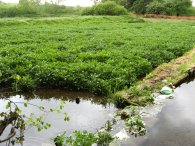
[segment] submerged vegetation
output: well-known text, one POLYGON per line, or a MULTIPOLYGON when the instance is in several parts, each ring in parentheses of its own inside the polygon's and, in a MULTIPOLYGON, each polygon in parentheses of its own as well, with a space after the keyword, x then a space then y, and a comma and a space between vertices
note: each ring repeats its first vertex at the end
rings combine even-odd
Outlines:
POLYGON ((182 55, 182 54, 191 49, 194 44, 194 22, 186 21, 147 21, 129 16, 101 17, 76 17, 54 18, 46 18, 0 19, 0 75, 1 73, 0 84, 3 88, 12 86, 15 90, 17 85, 18 90, 31 90, 40 87, 48 87, 63 88, 75 90, 86 90, 94 93, 103 94, 109 94, 130 86, 139 79, 147 75, 153 69, 163 63, 182 55), (15 75, 18 77, 16 81, 15 75))

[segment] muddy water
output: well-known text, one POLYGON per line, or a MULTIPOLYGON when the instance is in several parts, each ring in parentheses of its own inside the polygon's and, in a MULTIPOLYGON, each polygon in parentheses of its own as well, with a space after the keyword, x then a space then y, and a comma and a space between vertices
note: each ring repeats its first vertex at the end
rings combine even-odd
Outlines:
POLYGON ((149 125, 148 129, 148 133, 146 136, 137 138, 131 138, 125 142, 124 142, 120 145, 126 146, 130 146, 128 145, 135 146, 195 146, 195 81, 192 82, 183 84, 179 87, 176 89, 175 98, 173 99, 169 99, 165 102, 165 106, 163 107, 161 112, 158 114, 156 122, 150 127, 149 125))
MULTIPOLYGON (((47 109, 53 108, 54 109, 58 108, 60 104, 60 99, 67 101, 63 108, 62 113, 67 112, 70 119, 70 122, 64 122, 64 114, 57 114, 56 112, 50 113, 52 112, 44 112, 40 111, 37 107, 28 105, 27 109, 23 104, 18 104, 19 106, 26 115, 33 113, 37 116, 43 116, 45 121, 49 122, 52 126, 48 130, 44 130, 39 132, 34 128, 30 126, 27 126, 25 132, 25 140, 23 143, 24 146, 50 146, 54 145, 52 140, 56 135, 65 131, 68 135, 75 130, 86 130, 90 132, 95 132, 103 126, 107 121, 111 119, 116 109, 113 105, 104 105, 100 102, 102 102, 102 98, 88 93, 78 92, 66 92, 58 90, 42 90, 37 92, 32 95, 27 94, 25 95, 11 95, 11 100, 17 102, 23 102, 27 100, 32 104, 40 106, 44 106, 47 109), (75 100, 77 97, 80 98, 80 102, 78 105, 75 100)), ((4 111, 6 103, 5 101, 0 100, 1 104, 0 105, 0 112, 4 111)), ((1 146, 5 146, 5 143, 0 145, 1 146)))

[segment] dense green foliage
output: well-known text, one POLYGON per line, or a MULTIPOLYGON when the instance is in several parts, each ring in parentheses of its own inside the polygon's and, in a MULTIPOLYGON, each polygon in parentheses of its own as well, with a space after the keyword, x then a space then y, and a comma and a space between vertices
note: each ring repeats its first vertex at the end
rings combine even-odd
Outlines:
POLYGON ((29 2, 25 0, 26 1, 20 1, 20 3, 18 4, 10 4, 0 3, 0 17, 15 17, 26 16, 30 17, 37 16, 55 16, 72 15, 76 15, 81 14, 82 8, 80 7, 68 7, 60 5, 54 4, 46 3, 43 5, 42 5, 38 3, 33 2, 29 2))
POLYGON ((190 7, 186 13, 185 15, 188 16, 195 16, 195 7, 190 7))
POLYGON ((68 137, 67 137, 65 133, 57 136, 54 138, 54 142, 56 146, 68 146, 91 146, 91 145, 96 143, 99 146, 108 146, 110 142, 112 142, 114 139, 109 132, 98 132, 97 135, 90 133, 86 131, 74 131, 72 135, 68 137))
POLYGON ((157 0, 153 0, 152 2, 148 4, 146 9, 146 13, 154 14, 158 14, 173 15, 179 16, 181 15, 185 15, 189 12, 189 8, 193 5, 192 4, 191 0, 165 0, 161 1, 157 0))
POLYGON ((114 2, 110 1, 106 1, 108 2, 100 3, 99 3, 91 7, 84 9, 82 13, 84 15, 124 15, 128 14, 127 10, 122 6, 119 5, 114 2))
POLYGON ((124 6, 126 9, 127 7, 127 1, 125 0, 103 0, 100 2, 106 2, 111 1, 116 3, 116 4, 124 6))
POLYGON ((133 4, 131 8, 130 9, 137 14, 145 14, 146 12, 147 5, 151 3, 150 2, 153 0, 136 0, 133 4))
POLYGON ((150 72, 154 68, 161 64, 179 56, 193 47, 195 41, 194 38, 195 35, 194 22, 166 21, 145 22, 136 18, 125 16, 114 16, 110 17, 107 16, 103 17, 77 17, 55 18, 40 18, 29 19, 31 18, 0 19, 0 74, 2 75, 0 79, 0 86, 3 87, 17 85, 18 89, 28 90, 32 88, 45 86, 47 87, 64 88, 76 90, 85 90, 101 94, 107 94, 122 89, 126 86, 128 87, 133 83, 150 72), (19 74, 20 77, 13 78, 19 74))
POLYGON ((190 0, 103 0, 103 2, 113 1, 120 5, 121 5, 135 13, 140 14, 146 14, 144 13, 151 14, 156 14, 173 15, 179 16, 182 15, 192 15, 194 14, 192 10, 192 1, 190 0))

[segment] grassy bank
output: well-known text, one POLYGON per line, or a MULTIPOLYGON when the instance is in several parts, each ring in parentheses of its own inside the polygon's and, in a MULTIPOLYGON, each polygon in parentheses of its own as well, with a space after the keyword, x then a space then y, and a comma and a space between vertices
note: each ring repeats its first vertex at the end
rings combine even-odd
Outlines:
POLYGON ((122 101, 129 104, 138 105, 145 105, 152 102, 151 94, 154 93, 158 93, 161 89, 164 86, 170 83, 173 83, 174 85, 178 85, 188 77, 188 72, 191 68, 195 67, 195 49, 192 49, 181 57, 172 60, 171 62, 162 64, 149 74, 141 81, 140 81, 135 84, 130 88, 129 89, 118 92, 115 94, 115 98, 119 98, 122 101))
POLYGON ((0 81, 1 87, 9 87, 18 88, 24 90, 28 90, 41 87, 64 88, 74 90, 86 90, 94 93, 103 94, 108 94, 129 87, 141 78, 145 76, 162 63, 167 62, 182 55, 186 52, 191 49, 194 44, 195 28, 194 30, 195 23, 192 21, 144 21, 137 18, 125 16, 111 17, 106 16, 104 17, 72 17, 50 18, 20 18, 0 19, 0 74, 2 74, 0 81))

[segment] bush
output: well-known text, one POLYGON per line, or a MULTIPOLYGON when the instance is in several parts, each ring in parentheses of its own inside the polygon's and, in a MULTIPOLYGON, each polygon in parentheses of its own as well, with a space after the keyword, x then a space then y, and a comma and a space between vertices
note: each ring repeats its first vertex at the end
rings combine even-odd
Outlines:
POLYGON ((17 7, 12 7, 8 8, 0 8, 0 17, 14 17, 20 14, 19 13, 19 12, 17 7))
POLYGON ((188 16, 195 16, 195 7, 190 7, 187 11, 185 15, 188 16))
POLYGON ((127 7, 128 1, 122 0, 102 0, 101 2, 113 1, 118 4, 125 7, 125 8, 129 8, 127 7))
POLYGON ((131 8, 135 13, 140 14, 145 14, 146 12, 147 5, 148 5, 151 0, 136 0, 133 4, 131 8))
POLYGON ((84 15, 124 15, 128 14, 127 10, 122 6, 119 5, 114 2, 110 1, 106 1, 108 2, 100 3, 98 4, 93 6, 90 8, 83 9, 85 10, 81 13, 84 15))
POLYGON ((151 14, 166 14, 166 8, 164 4, 165 3, 162 3, 158 1, 155 1, 151 2, 151 3, 147 5, 146 12, 146 13, 151 14))
POLYGON ((146 7, 146 13, 152 14, 156 14, 173 15, 178 15, 176 16, 184 15, 186 14, 191 6, 191 1, 189 0, 170 0, 164 1, 154 0, 153 2, 149 3, 146 7))
POLYGON ((27 17, 34 16, 55 16, 68 15, 66 14, 73 15, 80 15, 81 13, 82 8, 80 7, 67 7, 62 5, 58 5, 54 4, 46 3, 43 5, 42 5, 38 3, 32 3, 29 1, 24 0, 25 3, 13 4, 8 4, 0 3, 0 17, 12 17, 29 16, 27 17))

